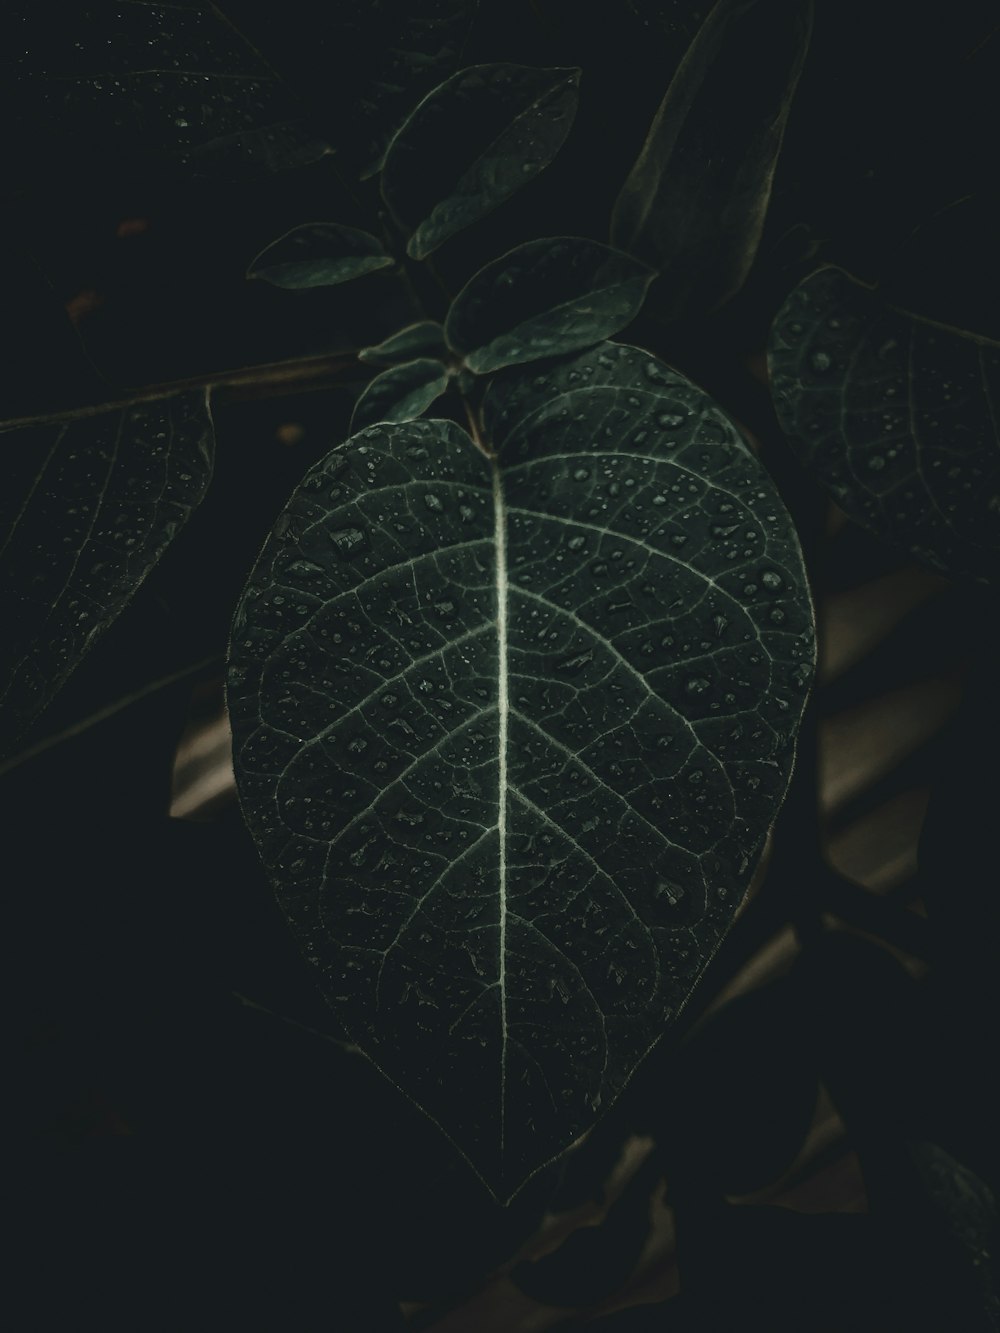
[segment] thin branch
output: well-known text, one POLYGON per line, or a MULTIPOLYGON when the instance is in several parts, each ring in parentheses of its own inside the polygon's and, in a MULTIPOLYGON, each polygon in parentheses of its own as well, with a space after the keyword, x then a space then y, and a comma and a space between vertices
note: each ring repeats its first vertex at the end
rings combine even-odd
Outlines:
POLYGON ((338 1046, 347 1053, 354 1054, 364 1054, 361 1048, 354 1043, 344 1040, 324 1031, 302 1023, 267 1007, 253 1000, 234 989, 230 994, 245 1007, 277 1019, 283 1023, 338 1046))
POLYGON ((134 692, 115 701, 59 731, 42 738, 33 745, 0 763, 0 777, 48 750, 90 729, 144 698, 162 689, 196 675, 210 666, 220 663, 222 659, 220 654, 216 653, 205 657, 174 672, 149 682, 134 692))
POLYGON ((872 892, 828 866, 824 866, 822 899, 825 909, 848 925, 872 935, 917 959, 930 962, 933 943, 931 930, 928 921, 896 901, 872 892))
POLYGON ((146 402, 161 401, 183 392, 199 389, 211 390, 214 403, 235 402, 293 392, 327 388, 365 374, 352 349, 335 354, 298 360, 270 363, 239 370, 140 387, 126 397, 113 401, 52 412, 13 418, 0 423, 0 433, 21 427, 56 423, 87 418, 146 402))

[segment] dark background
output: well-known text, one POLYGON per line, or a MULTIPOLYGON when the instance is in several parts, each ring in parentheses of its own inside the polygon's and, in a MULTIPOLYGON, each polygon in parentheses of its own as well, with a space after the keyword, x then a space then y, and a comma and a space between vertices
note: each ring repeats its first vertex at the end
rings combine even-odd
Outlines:
MULTIPOLYGON (((376 184, 358 182, 357 81, 381 54, 384 30, 352 6, 238 1, 226 11, 269 58, 338 155, 278 173, 192 171, 150 129, 123 139, 101 111, 66 122, 25 78, 25 33, 44 73, 47 33, 100 32, 114 6, 48 6, 29 20, 8 12, 3 233, 6 346, 0 413, 3 420, 120 399, 145 386, 216 378, 217 472, 210 496, 183 536, 25 742, 29 748, 158 679, 202 665, 79 735, 2 774, 14 1012, 24 1050, 11 1079, 23 1187, 15 1192, 21 1328, 381 1329, 398 1326, 398 1300, 426 1303, 415 1326, 517 1328, 527 1315, 483 1282, 534 1231, 561 1172, 536 1179, 507 1211, 497 1208, 435 1130, 355 1054, 342 1049, 331 1017, 303 978, 228 788, 185 820, 166 820, 178 742, 217 714, 229 614, 266 530, 304 469, 343 437, 361 374, 350 354, 408 317, 393 278, 378 274, 344 287, 292 294, 244 279, 249 260, 290 225, 320 218, 369 227, 376 184), (271 377, 237 371, 342 352, 323 386, 276 395, 271 377), (433 1323, 483 1290, 495 1292, 494 1324, 433 1323), (348 42, 329 35, 339 21, 356 25, 348 42)), ((932 1138, 996 1186, 992 1093, 995 911, 989 900, 994 780, 978 776, 996 729, 994 608, 972 592, 922 573, 852 529, 827 525, 824 505, 781 453, 758 374, 768 320, 798 277, 820 259, 840 263, 910 311, 1000 338, 996 142, 1000 50, 995 3, 818 0, 811 49, 792 113, 763 243, 745 292, 716 316, 633 333, 713 392, 754 431, 797 513, 811 515, 827 674, 817 705, 826 757, 827 837, 856 850, 851 873, 871 900, 922 924, 929 909, 938 955, 927 980, 925 934, 866 905, 864 923, 896 932, 896 951, 822 942, 806 969, 785 957, 776 974, 798 978, 773 1013, 740 1018, 731 1049, 688 1077, 715 1117, 661 1118, 686 1067, 660 1058, 606 1137, 615 1151, 630 1130, 666 1123, 677 1180, 713 1179, 713 1198, 742 1193, 712 1175, 731 1140, 759 1153, 764 1127, 818 1082, 836 1086, 840 1162, 860 1153, 864 1178, 823 1175, 805 1212, 838 1213, 866 1226, 789 1236, 757 1217, 751 1234, 679 1201, 682 1288, 689 1299, 669 1327, 727 1329, 734 1314, 713 1304, 727 1282, 749 1328, 984 1328, 963 1245, 924 1198, 901 1143, 932 1138), (860 762, 865 775, 838 807, 828 785, 860 762), (933 815, 919 868, 913 851, 929 795, 933 815), (903 872, 864 886, 903 844, 903 872), (898 744, 870 740, 889 707, 898 744), (749 1086, 773 1089, 756 1110, 749 1086), (734 1062, 748 1041, 756 1064, 734 1062), (790 1009, 810 1017, 792 1031, 790 1009)), ((569 143, 539 180, 441 253, 442 274, 453 291, 483 262, 523 239, 566 232, 606 239, 610 207, 706 4, 483 1, 462 60, 582 66, 581 108, 569 143)), ((778 859, 769 906, 711 972, 702 1008, 815 893, 778 859)), ((582 1290, 595 1311, 612 1291, 587 1290, 590 1256, 534 1296, 568 1313, 582 1290)), ((720 115, 734 116, 768 53, 749 51, 720 115)), ((585 1197, 608 1163, 594 1160, 570 1189, 585 1197)), ((733 1179, 764 1184, 739 1158, 733 1179)))

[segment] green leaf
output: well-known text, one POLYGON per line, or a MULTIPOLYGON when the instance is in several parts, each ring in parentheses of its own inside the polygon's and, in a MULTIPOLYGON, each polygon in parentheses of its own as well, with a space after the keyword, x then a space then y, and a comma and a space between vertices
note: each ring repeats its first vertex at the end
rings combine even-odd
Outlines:
POLYGON ((927 1198, 950 1242, 949 1265, 949 1302, 962 1317, 960 1326, 970 1329, 970 1333, 990 1333, 1000 1328, 1000 1286, 997 1263, 1000 1246, 1000 1212, 995 1195, 986 1182, 939 1145, 926 1140, 911 1140, 907 1145, 908 1153, 927 1198))
POLYGON ((390 365, 419 356, 427 355, 443 358, 448 354, 442 326, 434 321, 427 320, 415 323, 400 330, 376 345, 361 349, 357 355, 362 362, 379 365, 390 365))
POLYGON ((18 166, 30 174, 52 171, 52 160, 69 164, 110 156, 127 167, 171 164, 188 175, 249 174, 301 165, 322 157, 329 149, 304 123, 302 108, 252 45, 232 26, 216 5, 195 0, 170 4, 100 2, 84 6, 61 6, 56 16, 50 7, 18 2, 15 6, 18 30, 13 59, 17 91, 13 148, 19 155, 18 166))
POLYGON ((392 266, 393 260, 376 237, 362 230, 331 223, 309 223, 294 228, 260 252, 246 271, 249 278, 261 278, 275 286, 292 289, 337 285, 368 273, 392 266))
POLYGON ((740 290, 753 262, 762 234, 774 176, 791 105, 808 48, 812 24, 812 0, 719 0, 705 21, 674 76, 651 125, 647 138, 614 206, 610 232, 612 243, 656 266, 662 275, 654 291, 658 312, 665 317, 704 316, 740 290))
POLYGON ((242 810, 301 946, 353 1041, 445 1131, 501 1200, 572 1142, 615 1100, 639 1062, 677 1014, 733 917, 785 789, 813 656, 812 615, 796 537, 772 484, 731 424, 702 392, 641 350, 606 344, 544 372, 512 372, 491 387, 481 450, 455 422, 434 420, 367 428, 334 450, 308 473, 264 547, 233 620, 228 693, 242 810))
POLYGON ((17 428, 1 434, 7 477, 0 505, 0 617, 4 626, 5 651, 0 673, 0 729, 4 745, 24 731, 64 684, 96 639, 117 617, 205 495, 212 473, 214 439, 206 395, 201 389, 57 424, 17 428))
POLYGON ((308 105, 329 134, 341 175, 370 176, 379 170, 389 141, 418 102, 461 65, 463 48, 477 16, 478 0, 368 0, 363 4, 316 5, 314 0, 285 0, 282 5, 240 4, 240 17, 255 42, 308 105))
POLYGON ((407 422, 421 416, 432 403, 446 391, 448 384, 448 374, 445 366, 439 361, 428 358, 419 358, 388 369, 373 378, 358 399, 352 416, 350 430, 354 432, 377 422, 407 422))
POLYGON ((524 243, 481 269, 456 296, 445 321, 445 335, 450 347, 464 356, 467 367, 479 374, 572 351, 600 341, 628 325, 640 309, 653 272, 637 260, 597 242, 581 238, 555 237, 524 243))
POLYGON ((773 322, 768 351, 772 391, 779 420, 802 459, 853 519, 937 570, 988 582, 1000 572, 1000 345, 913 316, 893 308, 837 268, 824 268, 807 277, 789 296, 773 322))
POLYGON ((567 136, 577 109, 579 69, 541 69, 502 63, 475 66, 458 72, 435 89, 416 108, 390 143, 382 175, 382 196, 397 221, 412 231, 406 251, 414 259, 423 259, 458 232, 489 213, 548 166, 567 136))
MULTIPOLYGON (((378 0, 373 4, 358 8, 347 20, 368 49, 358 67, 367 78, 363 96, 355 100, 347 120, 356 124, 355 139, 365 146, 369 164, 361 172, 362 179, 368 179, 382 169, 389 143, 415 104, 459 64, 461 52, 477 14, 479 0, 378 0)), ((345 151, 356 151, 353 142, 345 151)))

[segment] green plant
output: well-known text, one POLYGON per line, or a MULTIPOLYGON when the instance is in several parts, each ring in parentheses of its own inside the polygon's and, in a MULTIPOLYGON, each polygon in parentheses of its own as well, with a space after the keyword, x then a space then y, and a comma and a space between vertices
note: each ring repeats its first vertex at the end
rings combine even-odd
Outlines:
MULTIPOLYGON (((665 1167, 677 1212, 736 1254, 749 1210, 724 1216, 702 1196, 748 1193, 788 1165, 810 1122, 816 1078, 790 1079, 773 1148, 765 1114, 755 1124, 763 1166, 727 1163, 720 1125, 714 1165, 687 1172, 677 1145, 709 1134, 711 1069, 736 1070, 747 1031, 782 1031, 791 1011, 842 988, 841 945, 823 933, 823 909, 922 957, 919 917, 870 897, 825 865, 813 786, 816 740, 807 702, 816 656, 812 594, 825 507, 778 437, 758 384, 731 372, 729 413, 710 394, 747 330, 724 322, 735 302, 770 324, 767 378, 778 423, 798 456, 847 514, 939 571, 987 587, 995 574, 1000 478, 996 433, 1000 348, 987 337, 909 313, 849 272, 851 249, 790 230, 768 245, 765 221, 814 26, 811 0, 724 0, 677 23, 657 4, 633 4, 630 22, 666 33, 677 57, 642 144, 629 124, 632 169, 602 140, 597 115, 623 109, 621 75, 595 53, 596 111, 587 117, 588 66, 461 58, 467 40, 487 57, 496 17, 469 4, 386 4, 322 30, 312 51, 264 7, 248 4, 237 31, 214 5, 123 7, 115 28, 69 21, 58 45, 25 10, 17 48, 21 124, 59 144, 61 171, 103 133, 139 180, 148 155, 166 182, 221 179, 261 207, 247 275, 277 322, 303 320, 302 343, 232 374, 164 374, 164 383, 102 401, 84 359, 75 398, 11 412, 0 574, 12 650, 3 671, 4 772, 16 776, 119 708, 162 695, 217 664, 219 651, 149 668, 87 718, 71 710, 47 729, 43 714, 155 569, 210 490, 215 406, 229 394, 349 385, 350 421, 336 398, 332 446, 265 486, 210 613, 215 627, 231 618, 226 688, 242 817, 310 972, 331 1009, 323 1028, 396 1085, 380 1093, 402 1118, 402 1092, 434 1123, 400 1136, 425 1145, 498 1225, 497 1258, 556 1195, 604 1179, 628 1129, 649 1129, 658 1146, 600 1232, 610 1270, 624 1279, 644 1240, 643 1207, 665 1167), (699 1044, 677 1046, 698 1017, 699 980, 740 957, 739 922, 757 944, 747 893, 766 871, 790 917, 813 964, 708 1024, 699 1044), (683 1090, 674 1113, 643 1123, 649 1092, 663 1076, 683 1090), (296 63, 312 115, 302 114, 277 72, 296 63), (260 185, 306 177, 304 207, 260 185), (778 827, 804 714, 798 776, 778 827), (619 189, 598 199, 585 171, 619 189), (567 163, 548 197, 531 194, 567 163)), ((989 1188, 919 1127, 906 1181, 923 1180, 945 1214, 965 1190, 964 1243, 980 1255, 993 1205, 989 1188)), ((235 875, 234 862, 172 843, 162 874, 235 875)), ((17 208, 45 195, 36 150, 17 157, 17 208)), ((873 1003, 898 984, 852 938, 847 967, 874 968, 873 1003)), ((565 1304, 541 1262, 519 1272, 525 1291, 565 1304)), ((678 1319, 727 1320, 724 1300, 698 1314, 678 1305, 678 1319)), ((600 1267, 589 1304, 603 1300, 607 1278, 600 1267)), ((986 1286, 969 1308, 996 1311, 986 1286)), ((709 1286, 693 1259, 690 1291, 709 1286)))

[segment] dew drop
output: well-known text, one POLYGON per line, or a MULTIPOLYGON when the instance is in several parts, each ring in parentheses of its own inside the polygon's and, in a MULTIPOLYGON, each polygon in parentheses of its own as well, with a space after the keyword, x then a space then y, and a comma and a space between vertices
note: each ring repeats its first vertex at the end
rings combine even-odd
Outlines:
POLYGON ((331 539, 337 550, 343 554, 349 553, 364 542, 364 532, 356 527, 349 527, 331 533, 331 539))

